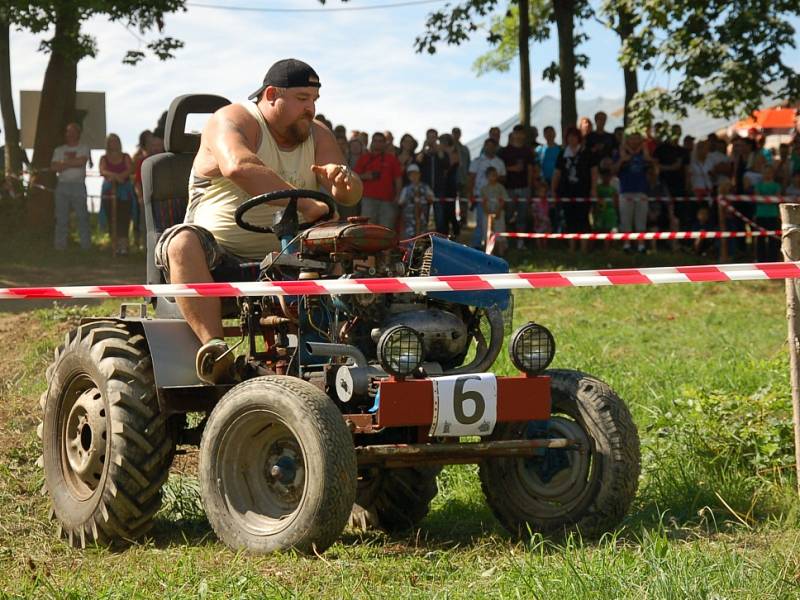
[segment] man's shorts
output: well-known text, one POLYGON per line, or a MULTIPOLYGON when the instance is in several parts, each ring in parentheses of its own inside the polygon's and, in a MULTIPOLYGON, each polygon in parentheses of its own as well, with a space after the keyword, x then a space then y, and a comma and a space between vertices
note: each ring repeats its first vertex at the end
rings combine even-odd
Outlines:
POLYGON ((179 223, 168 228, 163 232, 155 246, 154 255, 155 266, 163 272, 166 281, 170 283, 170 273, 168 251, 169 244, 176 235, 182 231, 192 231, 197 237, 204 252, 207 266, 212 276, 215 281, 236 281, 243 277, 254 280, 258 274, 258 266, 248 269, 242 269, 243 262, 253 265, 252 261, 229 252, 219 245, 212 233, 203 227, 190 223, 179 223))

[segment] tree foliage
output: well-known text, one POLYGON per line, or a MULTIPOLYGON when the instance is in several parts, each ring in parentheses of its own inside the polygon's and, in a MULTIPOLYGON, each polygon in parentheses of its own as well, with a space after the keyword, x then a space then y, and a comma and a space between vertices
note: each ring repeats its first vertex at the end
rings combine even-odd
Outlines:
POLYGON ((800 13, 800 2, 795 0, 642 0, 642 26, 622 45, 621 64, 648 71, 656 70, 670 76, 670 89, 653 89, 638 94, 633 101, 634 124, 640 127, 649 122, 650 116, 656 110, 685 117, 688 107, 697 107, 714 116, 729 118, 748 113, 759 107, 771 90, 780 99, 800 98, 800 77, 795 66, 784 63, 785 49, 795 47, 797 34, 789 18, 800 13))
MULTIPOLYGON (((84 58, 96 56, 97 50, 96 39, 80 31, 80 24, 93 17, 102 16, 109 20, 137 30, 142 34, 155 30, 162 32, 166 14, 185 9, 186 0, 42 0, 30 2, 11 0, 6 5, 12 25, 19 29, 25 29, 35 34, 46 34, 57 21, 67 15, 73 26, 64 35, 43 40, 39 50, 52 53, 56 45, 62 54, 77 62, 84 58)), ((183 47, 183 42, 167 35, 147 43, 146 47, 153 55, 162 60, 174 57, 174 51, 183 47)), ((122 61, 128 64, 136 64, 146 56, 141 50, 130 50, 122 61)))
MULTIPOLYGON (((519 51, 519 32, 520 26, 519 9, 518 5, 511 5, 503 15, 497 15, 492 18, 489 27, 488 41, 495 46, 492 50, 478 57, 473 64, 473 69, 479 76, 492 71, 506 72, 510 69, 511 63, 517 59, 519 51)), ((550 26, 552 19, 552 3, 548 0, 531 0, 529 7, 530 39, 537 42, 546 41, 550 36, 550 26)))

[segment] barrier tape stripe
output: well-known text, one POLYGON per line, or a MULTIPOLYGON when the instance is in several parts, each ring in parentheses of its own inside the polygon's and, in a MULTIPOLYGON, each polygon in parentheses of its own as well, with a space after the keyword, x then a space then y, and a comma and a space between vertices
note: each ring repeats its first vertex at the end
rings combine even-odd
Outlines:
MULTIPOLYGON (((709 194, 705 196, 665 196, 647 196, 643 198, 649 201, 674 202, 707 202, 717 200, 735 202, 741 202, 775 204, 800 201, 800 197, 796 196, 772 195, 758 195, 754 194, 713 196, 709 194)), ((550 203, 596 203, 602 201, 611 201, 611 198, 589 197, 561 197, 539 196, 531 196, 527 197, 511 197, 510 201, 523 202, 530 202, 546 200, 550 203)), ((455 202, 462 201, 474 204, 483 199, 476 196, 471 197, 449 198, 444 197, 436 198, 435 202, 455 202)))
POLYGON ((611 233, 530 233, 498 232, 492 235, 496 237, 527 239, 582 240, 630 240, 634 241, 655 240, 711 239, 776 236, 781 236, 781 230, 766 230, 762 231, 686 231, 664 232, 633 232, 611 233))
POLYGON ((527 289, 593 286, 761 280, 800 278, 800 261, 794 262, 687 266, 634 269, 613 269, 577 271, 520 273, 422 277, 255 282, 145 285, 122 285, 0 288, 0 299, 73 299, 146 297, 233 297, 237 296, 358 294, 527 289))

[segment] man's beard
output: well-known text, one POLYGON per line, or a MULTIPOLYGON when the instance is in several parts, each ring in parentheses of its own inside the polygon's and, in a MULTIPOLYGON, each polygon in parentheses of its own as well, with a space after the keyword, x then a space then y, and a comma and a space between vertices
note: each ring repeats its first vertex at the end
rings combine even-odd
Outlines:
POLYGON ((293 145, 298 145, 304 142, 309 137, 311 129, 311 119, 309 119, 307 125, 303 124, 304 117, 289 125, 286 130, 286 139, 293 145))

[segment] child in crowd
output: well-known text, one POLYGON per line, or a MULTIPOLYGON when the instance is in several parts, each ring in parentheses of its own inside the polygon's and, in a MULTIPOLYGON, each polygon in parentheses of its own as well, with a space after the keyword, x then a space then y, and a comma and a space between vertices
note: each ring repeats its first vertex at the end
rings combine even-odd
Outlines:
MULTIPOLYGON (((773 164, 765 164, 762 169, 760 180, 755 183, 754 188, 755 195, 770 196, 780 195, 782 186, 775 180, 776 170, 773 164)), ((779 209, 778 204, 758 202, 755 209, 755 222, 760 226, 769 230, 775 230, 780 228, 779 209)), ((756 238, 757 260, 770 262, 779 260, 779 241, 771 237, 756 238)))
MULTIPOLYGON (((713 228, 710 217, 710 206, 706 203, 700 203, 695 216, 695 219, 691 226, 691 231, 712 231, 713 228)), ((693 249, 695 253, 701 256, 706 256, 710 250, 714 247, 714 240, 708 239, 698 239, 693 240, 693 249)))
MULTIPOLYGON (((532 191, 533 195, 532 202, 533 231, 536 233, 550 233, 552 230, 550 218, 550 210, 548 200, 548 183, 543 179, 538 179, 534 184, 532 191)), ((536 244, 538 249, 544 249, 546 246, 546 239, 538 239, 536 244)))
MULTIPOLYGON (((618 181, 613 173, 613 161, 609 158, 603 158, 598 165, 598 169, 600 178, 597 187, 598 202, 593 206, 592 215, 592 231, 606 233, 616 232, 618 228, 618 181)), ((610 247, 610 240, 606 240, 604 246, 607 251, 610 247)))
POLYGON ((407 167, 406 172, 410 183, 402 189, 398 202, 401 211, 403 224, 403 239, 408 239, 420 234, 428 229, 427 217, 429 213, 429 206, 434 200, 433 190, 425 183, 421 181, 421 173, 418 164, 412 163, 407 167))
MULTIPOLYGON (((487 224, 491 222, 492 226, 491 231, 495 233, 500 233, 505 231, 503 215, 504 204, 510 199, 504 186, 499 182, 497 168, 489 166, 486 170, 487 184, 481 189, 481 202, 487 224)), ((506 239, 501 236, 496 239, 494 253, 498 256, 503 256, 507 247, 506 239)), ((483 232, 484 240, 486 237, 485 228, 483 232)))

